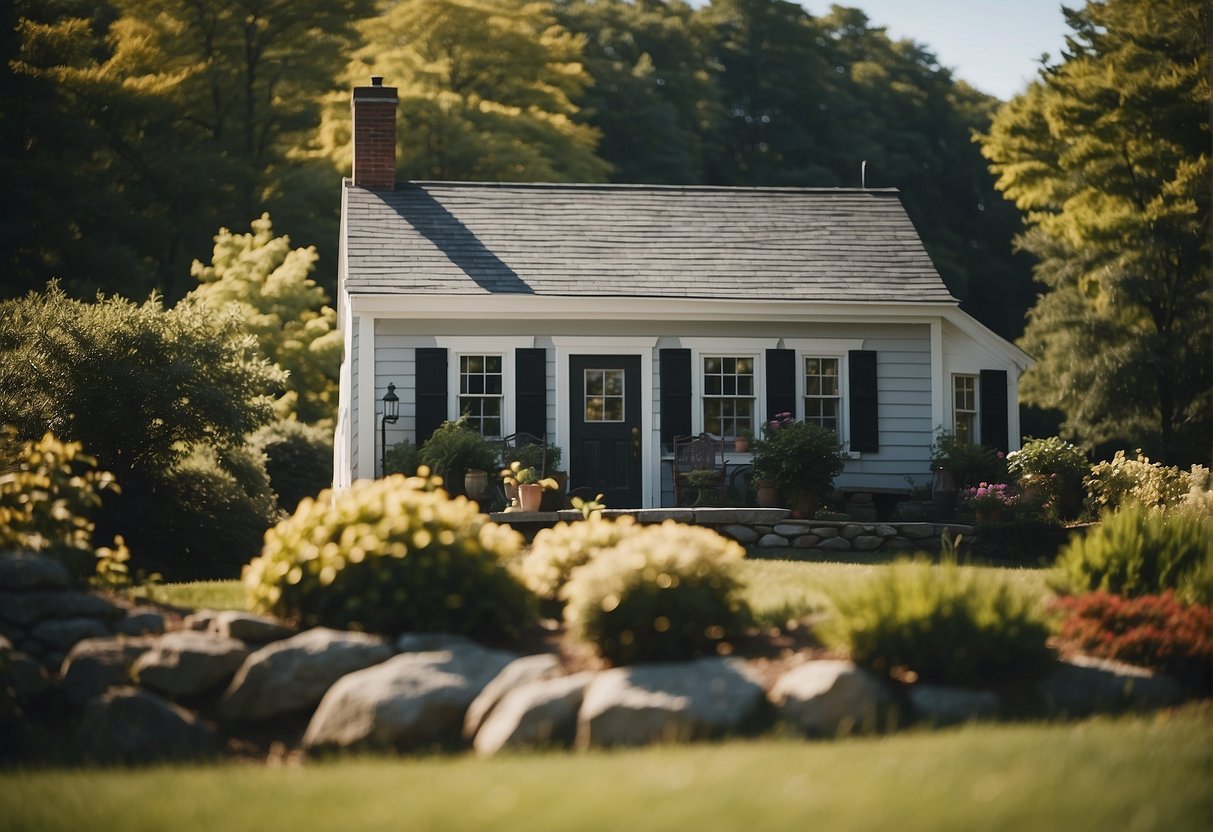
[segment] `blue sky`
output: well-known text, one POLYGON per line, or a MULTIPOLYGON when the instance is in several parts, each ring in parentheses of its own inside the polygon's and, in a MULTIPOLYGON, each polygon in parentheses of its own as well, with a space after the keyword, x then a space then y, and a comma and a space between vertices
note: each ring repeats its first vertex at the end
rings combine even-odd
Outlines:
MULTIPOLYGON (((1068 31, 1060 10, 1061 0, 853 0, 838 4, 862 9, 873 26, 885 26, 893 39, 909 38, 929 47, 941 64, 978 89, 1004 100, 1023 90, 1036 73, 1036 59, 1045 51, 1056 61, 1064 44, 1064 36, 1068 31)), ((829 12, 831 0, 799 0, 815 17, 829 12)), ((1067 0, 1067 7, 1082 8, 1083 0, 1067 0)))

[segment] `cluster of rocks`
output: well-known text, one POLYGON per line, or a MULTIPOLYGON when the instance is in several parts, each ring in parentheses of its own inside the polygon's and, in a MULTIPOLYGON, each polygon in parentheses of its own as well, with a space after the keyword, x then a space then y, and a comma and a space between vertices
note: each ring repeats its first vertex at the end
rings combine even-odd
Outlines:
MULTIPOLYGON (((755 663, 733 656, 568 673, 554 653, 521 655, 445 634, 407 634, 393 640, 369 634, 318 628, 297 632, 275 620, 243 613, 201 611, 186 616, 169 632, 124 634, 124 621, 145 620, 146 612, 136 610, 121 619, 107 612, 107 633, 87 635, 71 645, 57 670, 31 656, 8 638, 0 643, 0 705, 37 710, 40 702, 53 701, 57 729, 75 752, 95 760, 137 760, 205 756, 222 752, 241 737, 279 734, 284 745, 308 750, 355 749, 404 751, 470 747, 487 755, 505 749, 540 747, 597 747, 695 740, 759 732, 780 724, 811 738, 889 728, 911 720, 942 724, 996 716, 1023 704, 992 692, 889 683, 846 661, 796 658, 774 674, 762 674, 755 663)), ((1159 707, 1180 701, 1183 691, 1175 681, 1134 668, 1093 661, 1064 663, 1030 695, 1042 713, 1079 715, 1122 706, 1159 707)), ((30 609, 34 602, 14 598, 68 590, 29 580, 34 570, 54 571, 23 556, 0 556, 0 610, 30 609), (14 588, 11 576, 19 572, 25 585, 14 588)))

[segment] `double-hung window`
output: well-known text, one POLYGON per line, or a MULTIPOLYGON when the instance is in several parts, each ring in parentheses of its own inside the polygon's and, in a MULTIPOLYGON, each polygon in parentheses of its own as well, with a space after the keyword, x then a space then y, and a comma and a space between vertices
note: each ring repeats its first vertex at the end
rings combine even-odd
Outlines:
POLYGON ((956 440, 964 445, 975 445, 978 441, 977 432, 977 376, 957 374, 953 376, 953 434, 956 440))
POLYGON ((458 403, 459 411, 478 432, 487 437, 502 437, 504 403, 503 356, 490 354, 464 354, 459 356, 459 394, 458 403))
POLYGON ((840 375, 840 359, 835 357, 806 356, 802 356, 804 421, 814 423, 840 434, 840 406, 841 398, 840 375))
POLYGON ((755 360, 753 356, 728 355, 702 355, 702 399, 703 431, 728 438, 733 438, 744 432, 754 432, 756 403, 755 360))

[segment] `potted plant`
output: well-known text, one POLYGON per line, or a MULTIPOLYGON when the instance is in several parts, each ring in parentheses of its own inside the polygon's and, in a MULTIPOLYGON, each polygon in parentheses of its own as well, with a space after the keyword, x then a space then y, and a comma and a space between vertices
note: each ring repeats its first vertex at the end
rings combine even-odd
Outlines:
POLYGON ((837 436, 834 432, 814 423, 796 422, 789 413, 781 413, 762 426, 763 438, 753 443, 753 475, 758 483, 769 483, 781 491, 801 516, 811 517, 820 501, 831 488, 834 477, 843 470, 843 461, 837 436))
POLYGON ((457 487, 464 485, 465 475, 470 471, 487 471, 496 466, 497 454, 493 446, 463 418, 445 421, 420 448, 420 461, 442 477, 448 491, 454 494, 457 487))
POLYGON ((554 490, 559 487, 557 482, 551 478, 541 478, 538 469, 531 467, 522 467, 518 461, 513 461, 509 467, 501 472, 503 480, 506 486, 508 497, 511 484, 516 488, 518 508, 525 512, 536 512, 540 510, 544 491, 549 489, 554 490))
POLYGON ((736 453, 745 453, 749 452, 751 442, 753 435, 751 431, 744 429, 737 434, 734 440, 734 448, 736 453))

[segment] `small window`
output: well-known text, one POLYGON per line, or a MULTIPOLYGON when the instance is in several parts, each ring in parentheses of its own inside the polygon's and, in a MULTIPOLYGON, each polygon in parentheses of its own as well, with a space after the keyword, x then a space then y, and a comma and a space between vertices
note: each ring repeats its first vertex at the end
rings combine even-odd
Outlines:
POLYGON ((954 375, 953 434, 957 441, 965 445, 974 445, 977 441, 976 431, 977 411, 977 377, 970 375, 954 375))
POLYGON ((585 400, 584 405, 584 422, 623 422, 625 411, 624 388, 624 369, 586 369, 584 373, 585 400))
POLYGON ((745 432, 752 432, 754 428, 755 395, 754 358, 747 356, 704 356, 703 361, 703 430, 727 438, 734 438, 745 432))
POLYGON ((804 374, 804 421, 811 422, 838 433, 840 405, 839 365, 841 361, 837 358, 811 357, 806 356, 803 360, 804 374))
POLYGON ((502 355, 460 355, 460 382, 459 411, 477 431, 488 437, 502 437, 503 385, 502 355))

